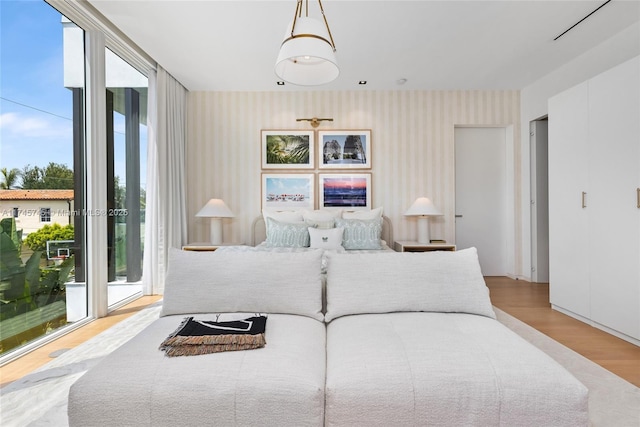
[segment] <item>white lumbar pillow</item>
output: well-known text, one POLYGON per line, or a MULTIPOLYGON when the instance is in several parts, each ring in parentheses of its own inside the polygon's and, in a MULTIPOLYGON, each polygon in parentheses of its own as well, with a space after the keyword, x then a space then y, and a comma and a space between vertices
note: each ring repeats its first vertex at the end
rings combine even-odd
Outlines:
POLYGON ((334 249, 338 249, 342 248, 343 228, 319 229, 320 228, 309 227, 308 229, 310 237, 310 248, 334 249))

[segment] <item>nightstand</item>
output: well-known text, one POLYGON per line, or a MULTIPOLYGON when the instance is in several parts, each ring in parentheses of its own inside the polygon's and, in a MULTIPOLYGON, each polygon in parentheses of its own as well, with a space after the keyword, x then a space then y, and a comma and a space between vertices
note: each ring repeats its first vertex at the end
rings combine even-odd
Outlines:
POLYGON ((398 252, 418 252, 441 251, 455 251, 457 246, 453 244, 441 243, 435 243, 425 244, 419 243, 415 241, 394 241, 394 250, 398 252))
POLYGON ((205 242, 190 243, 186 245, 182 246, 182 250, 189 251, 213 251, 217 250, 220 246, 232 246, 243 245, 239 243, 225 243, 218 245, 214 245, 210 243, 205 242))

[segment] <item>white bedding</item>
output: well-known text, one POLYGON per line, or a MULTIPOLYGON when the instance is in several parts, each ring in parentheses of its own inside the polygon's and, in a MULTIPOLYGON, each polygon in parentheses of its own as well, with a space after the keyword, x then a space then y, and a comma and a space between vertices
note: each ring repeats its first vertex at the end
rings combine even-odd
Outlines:
POLYGON ((456 313, 387 313, 351 315, 336 319, 327 325, 327 364, 325 426, 338 426, 583 426, 587 425, 587 389, 555 361, 495 320, 484 316, 456 313))
POLYGON ((263 242, 256 246, 223 246, 218 248, 215 252, 253 252, 257 251, 264 252, 287 253, 298 253, 312 251, 322 251, 321 268, 322 275, 327 272, 328 260, 330 254, 338 253, 353 254, 367 254, 394 251, 387 245, 385 241, 382 241, 382 249, 378 250, 345 250, 344 248, 334 249, 301 248, 289 247, 269 247, 263 242))

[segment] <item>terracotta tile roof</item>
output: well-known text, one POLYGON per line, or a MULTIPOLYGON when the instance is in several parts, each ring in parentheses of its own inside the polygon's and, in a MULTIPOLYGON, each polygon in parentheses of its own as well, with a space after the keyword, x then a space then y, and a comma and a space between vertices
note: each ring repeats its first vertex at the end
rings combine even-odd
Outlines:
POLYGON ((0 190, 0 200, 74 200, 74 190, 67 190, 69 189, 61 190, 48 189, 40 190, 31 190, 16 189, 12 190, 0 190))

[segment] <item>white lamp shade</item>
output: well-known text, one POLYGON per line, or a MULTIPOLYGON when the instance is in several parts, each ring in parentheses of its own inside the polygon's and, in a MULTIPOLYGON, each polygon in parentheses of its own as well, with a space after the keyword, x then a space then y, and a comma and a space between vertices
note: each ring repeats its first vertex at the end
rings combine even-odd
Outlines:
POLYGON ((339 71, 335 54, 327 28, 325 24, 313 18, 305 17, 298 17, 295 21, 295 30, 292 38, 292 30, 293 20, 289 25, 275 65, 275 72, 278 77, 286 82, 297 85, 305 86, 322 85, 332 81, 338 77, 339 71))
POLYGON ((234 217, 234 215, 222 199, 210 199, 195 216, 198 217, 210 217, 210 240, 212 245, 220 245, 223 243, 222 230, 222 222, 221 218, 230 217, 234 217))
POLYGON ((196 215, 196 217, 208 217, 215 218, 234 217, 234 215, 222 199, 210 199, 200 210, 196 215))
POLYGON ((405 212, 404 216, 439 216, 443 215, 441 211, 433 204, 431 200, 425 197, 417 198, 410 208, 405 212))
POLYGON ((430 244, 429 220, 428 216, 438 216, 443 215, 441 211, 435 207, 431 200, 425 197, 417 198, 410 208, 405 212, 404 216, 418 216, 418 243, 423 244, 430 244))

